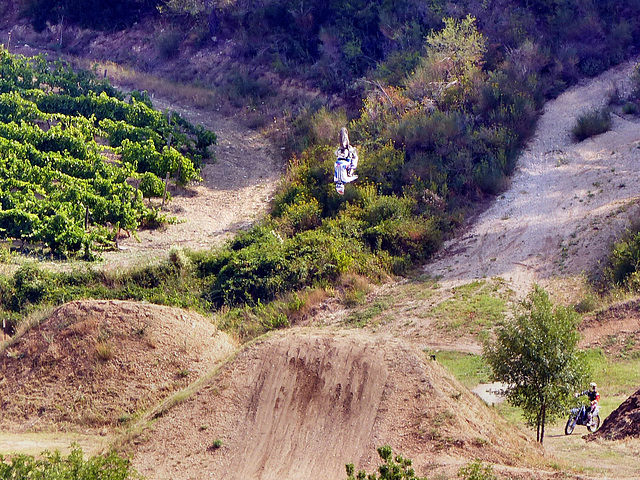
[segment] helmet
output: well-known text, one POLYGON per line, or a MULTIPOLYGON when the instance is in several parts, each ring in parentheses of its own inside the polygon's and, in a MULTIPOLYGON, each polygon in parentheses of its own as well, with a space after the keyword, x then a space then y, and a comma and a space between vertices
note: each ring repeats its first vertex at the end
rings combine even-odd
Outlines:
POLYGON ((344 195, 345 189, 344 183, 340 182, 339 182, 337 183, 336 184, 336 190, 338 194, 343 195, 344 195))
POLYGON ((597 384, 595 382, 591 382, 590 385, 591 388, 595 390, 597 388, 597 384))

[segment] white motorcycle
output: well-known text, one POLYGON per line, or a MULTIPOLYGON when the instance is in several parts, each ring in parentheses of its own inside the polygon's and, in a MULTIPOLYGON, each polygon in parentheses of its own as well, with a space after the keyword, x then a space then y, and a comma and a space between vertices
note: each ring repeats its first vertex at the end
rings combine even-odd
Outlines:
POLYGON ((576 425, 585 425, 591 434, 599 429, 600 423, 599 410, 601 406, 597 405, 591 417, 591 421, 589 421, 589 416, 587 412, 587 406, 583 405, 580 407, 575 407, 570 410, 569 418, 565 427, 565 435, 572 435, 576 425))

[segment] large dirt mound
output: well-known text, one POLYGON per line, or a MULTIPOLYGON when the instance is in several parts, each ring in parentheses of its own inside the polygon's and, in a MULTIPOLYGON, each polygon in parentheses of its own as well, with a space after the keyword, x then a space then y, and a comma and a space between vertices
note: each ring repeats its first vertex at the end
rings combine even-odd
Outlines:
POLYGON ((537 457, 537 449, 520 434, 510 429, 501 418, 460 384, 441 366, 394 339, 371 336, 362 332, 329 332, 301 329, 272 336, 247 347, 208 384, 181 404, 168 411, 154 423, 152 429, 136 440, 134 465, 148 479, 177 479, 189 471, 189 479, 289 479, 312 478, 340 479, 345 477, 344 464, 351 462, 370 471, 377 465, 376 447, 387 444, 413 459, 417 471, 430 474, 457 471, 461 463, 477 458, 503 465, 526 462, 537 457), (216 440, 220 440, 223 446, 215 447, 216 440))
POLYGON ((640 437, 640 390, 638 390, 626 400, 614 411, 607 417, 598 431, 587 436, 588 440, 600 439, 613 440, 621 440, 630 437, 640 437))
POLYGON ((52 428, 89 431, 121 423, 196 379, 232 353, 236 347, 226 334, 222 333, 205 317, 185 310, 142 303, 115 301, 75 301, 57 308, 49 318, 30 330, 4 352, 0 361, 0 425, 3 430, 26 431, 52 428))

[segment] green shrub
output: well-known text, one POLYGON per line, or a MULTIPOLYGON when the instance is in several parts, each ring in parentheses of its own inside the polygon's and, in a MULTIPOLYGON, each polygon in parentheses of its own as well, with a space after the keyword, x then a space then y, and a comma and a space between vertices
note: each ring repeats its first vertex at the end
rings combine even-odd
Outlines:
POLYGON ((284 292, 290 285, 289 280, 291 276, 291 262, 286 256, 283 246, 274 235, 272 240, 258 244, 252 244, 236 252, 220 270, 207 296, 208 300, 219 306, 223 305, 256 304, 259 300, 270 301, 277 295, 284 292))
POLYGON ((369 194, 363 198, 363 206, 360 214, 360 218, 369 224, 374 226, 388 220, 399 220, 409 218, 413 205, 412 200, 406 197, 402 198, 390 195, 375 195, 371 189, 363 189, 363 191, 368 191, 369 194))
POLYGON ((120 456, 114 451, 104 456, 94 456, 84 460, 82 451, 77 445, 67 457, 63 457, 59 451, 52 452, 44 451, 37 460, 34 456, 20 454, 5 458, 0 454, 0 479, 4 480, 33 478, 34 479, 77 480, 124 480, 138 478, 142 478, 132 467, 129 460, 120 456))
POLYGON ((605 59, 594 57, 588 57, 579 62, 579 70, 587 76, 592 77, 597 75, 605 70, 609 67, 609 63, 605 59))
POLYGON ((388 194, 401 191, 402 187, 402 174, 405 161, 405 153, 401 150, 396 149, 390 140, 384 145, 373 150, 365 148, 360 148, 360 155, 363 160, 359 163, 358 170, 359 175, 376 185, 381 193, 388 194))
POLYGON ((13 300, 14 308, 21 308, 26 304, 37 304, 47 299, 54 287, 53 275, 43 270, 32 264, 26 264, 18 269, 14 275, 13 280, 14 285, 13 289, 14 295, 13 300))
POLYGON ((142 176, 139 186, 140 190, 145 198, 158 197, 163 197, 165 190, 165 185, 162 179, 161 179, 155 174, 151 172, 145 172, 142 176))
POLYGON ((411 479, 420 480, 427 480, 427 478, 417 477, 413 468, 411 459, 405 458, 400 455, 394 456, 390 446, 386 445, 377 449, 380 459, 385 462, 378 467, 379 477, 374 473, 367 475, 365 471, 359 471, 354 477, 355 469, 353 464, 346 464, 347 480, 365 480, 365 478, 371 479, 388 480, 407 480, 411 479))
POLYGON ((633 114, 633 115, 637 114, 640 110, 640 108, 637 103, 629 101, 625 103, 624 104, 622 108, 623 113, 628 114, 633 114))
POLYGON ((606 276, 611 284, 625 286, 640 291, 640 231, 630 231, 626 236, 614 245, 609 256, 609 265, 606 269, 606 276))
POLYGON ((610 110, 605 107, 601 108, 596 108, 583 113, 578 118, 576 123, 571 132, 573 140, 579 142, 591 137, 605 132, 610 130, 612 123, 610 110))
POLYGON ((295 203, 290 203, 286 205, 280 204, 279 213, 280 218, 276 221, 279 229, 289 236, 320 226, 322 219, 322 211, 319 202, 314 198, 309 198, 304 195, 300 195, 295 198, 295 203))
POLYGON ((497 477, 493 473, 493 469, 491 465, 484 465, 481 460, 477 460, 462 467, 461 467, 458 473, 458 477, 460 477, 464 480, 497 480, 497 477))
POLYGON ((163 33, 159 38, 157 42, 158 49, 162 58, 166 59, 170 59, 175 57, 179 54, 180 50, 180 44, 183 36, 181 32, 177 30, 170 30, 170 31, 163 33))

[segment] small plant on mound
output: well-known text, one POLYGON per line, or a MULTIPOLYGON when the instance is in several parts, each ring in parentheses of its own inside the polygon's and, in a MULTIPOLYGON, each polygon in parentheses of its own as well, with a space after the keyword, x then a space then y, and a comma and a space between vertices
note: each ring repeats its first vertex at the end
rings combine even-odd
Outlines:
POLYGON ((596 108, 586 112, 579 116, 575 125, 572 130, 572 137, 574 141, 579 142, 591 137, 605 132, 611 129, 612 122, 610 110, 606 108, 596 108))
POLYGON ((461 468, 458 473, 458 477, 460 477, 464 480, 497 480, 497 477, 493 473, 493 469, 491 465, 485 465, 479 460, 477 460, 461 468))
POLYGON ((426 477, 417 477, 414 470, 411 467, 412 463, 411 459, 405 458, 399 455, 393 456, 391 447, 387 445, 377 449, 379 456, 384 462, 378 469, 379 477, 374 473, 367 475, 363 469, 354 476, 355 469, 353 464, 346 464, 347 480, 404 480, 408 479, 423 480, 427 480, 426 477))

